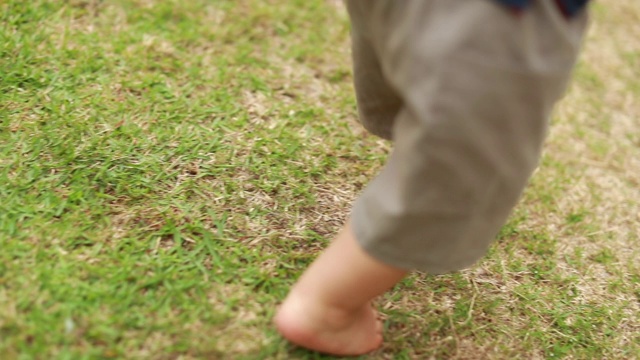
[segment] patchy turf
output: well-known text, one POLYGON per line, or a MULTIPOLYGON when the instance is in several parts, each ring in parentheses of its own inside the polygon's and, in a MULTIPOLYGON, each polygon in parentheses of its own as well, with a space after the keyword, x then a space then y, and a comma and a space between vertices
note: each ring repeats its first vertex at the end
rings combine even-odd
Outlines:
MULTIPOLYGON (((365 133, 357 124, 350 68, 347 18, 338 3, 322 0, 283 2, 270 1, 84 0, 0 1, 0 359, 329 359, 292 347, 277 336, 269 321, 275 308, 297 276, 333 236, 348 213, 351 201, 382 165, 391 145, 365 133)), ((640 80, 640 10, 634 0, 613 0, 594 5, 593 24, 573 85, 556 112, 544 159, 523 199, 486 258, 472 269, 445 276, 413 275, 377 302, 386 318, 387 342, 371 359, 555 359, 631 359, 640 357, 640 205, 640 80)))

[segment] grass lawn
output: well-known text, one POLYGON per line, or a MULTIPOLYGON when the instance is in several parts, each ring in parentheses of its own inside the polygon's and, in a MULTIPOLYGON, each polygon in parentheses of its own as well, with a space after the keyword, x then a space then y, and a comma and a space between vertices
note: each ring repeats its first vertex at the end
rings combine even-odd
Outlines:
MULTIPOLYGON (((270 323, 276 306, 300 273, 329 241, 348 215, 351 201, 383 165, 391 144, 366 134, 357 123, 351 76, 347 17, 339 2, 323 0, 285 1, 225 0, 3 0, 0 7, 0 359, 330 359, 293 347, 280 338, 270 323)), ((637 0, 612 0, 594 3, 591 30, 570 90, 556 111, 544 158, 523 198, 486 258, 469 270, 444 276, 412 275, 377 302, 385 318, 386 344, 366 359, 640 359, 640 11, 637 0)))

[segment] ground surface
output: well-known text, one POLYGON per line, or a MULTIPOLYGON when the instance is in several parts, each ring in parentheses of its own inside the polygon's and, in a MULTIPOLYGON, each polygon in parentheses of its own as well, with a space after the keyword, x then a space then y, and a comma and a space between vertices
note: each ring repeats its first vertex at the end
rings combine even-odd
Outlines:
MULTIPOLYGON (((295 348, 280 339, 269 322, 275 308, 297 276, 327 243, 346 217, 350 202, 384 162, 391 145, 364 133, 357 123, 351 81, 347 19, 338 2, 319 0, 292 1, 118 0, 0 1, 0 359, 327 359, 295 348)), ((487 258, 470 270, 446 276, 413 275, 377 303, 386 317, 387 342, 371 359, 625 359, 640 358, 640 205, 640 9, 635 0, 612 0, 595 4, 591 31, 571 89, 557 110, 541 168, 487 258)))

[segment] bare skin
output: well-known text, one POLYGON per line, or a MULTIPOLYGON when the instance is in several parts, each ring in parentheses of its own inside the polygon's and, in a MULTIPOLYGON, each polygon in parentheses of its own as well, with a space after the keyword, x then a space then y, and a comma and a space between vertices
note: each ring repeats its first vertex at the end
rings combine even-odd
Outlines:
POLYGON ((382 343, 382 326, 377 317, 377 312, 371 307, 371 301, 392 287, 407 274, 406 270, 396 268, 383 263, 367 254, 355 240, 349 221, 334 241, 305 272, 294 286, 278 311, 274 321, 279 332, 292 343, 316 351, 335 355, 348 356, 362 355, 378 348, 382 343))

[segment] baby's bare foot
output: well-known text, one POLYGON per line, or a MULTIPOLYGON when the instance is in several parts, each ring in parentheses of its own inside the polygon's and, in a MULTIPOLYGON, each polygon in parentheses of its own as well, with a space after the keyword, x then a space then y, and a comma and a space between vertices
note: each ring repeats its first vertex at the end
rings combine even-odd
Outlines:
POLYGON ((278 330, 286 339, 295 344, 316 351, 335 355, 348 356, 361 355, 377 349, 382 344, 382 325, 376 317, 376 313, 369 303, 357 311, 349 312, 338 308, 320 305, 308 300, 292 291, 279 310, 274 320, 278 330))

